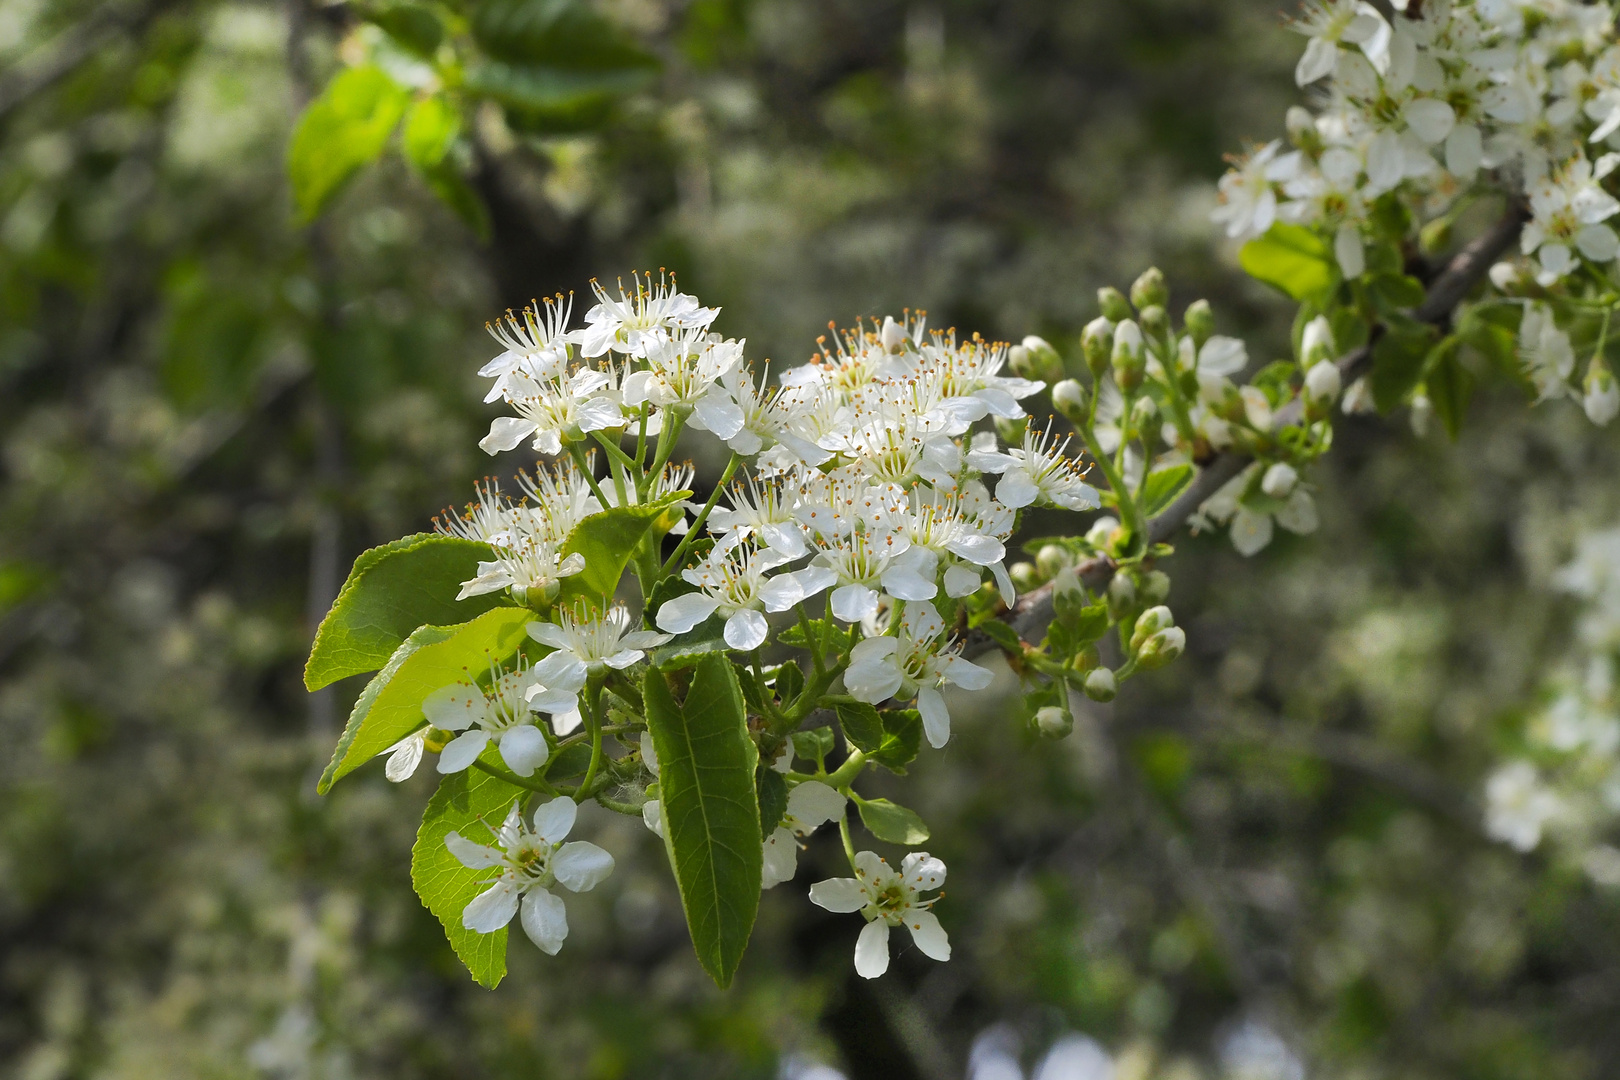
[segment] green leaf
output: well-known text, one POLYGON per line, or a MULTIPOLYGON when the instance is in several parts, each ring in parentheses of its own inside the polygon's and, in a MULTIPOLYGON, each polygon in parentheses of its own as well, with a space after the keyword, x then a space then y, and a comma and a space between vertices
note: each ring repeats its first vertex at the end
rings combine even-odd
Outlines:
POLYGON ((777 669, 775 677, 775 689, 778 700, 784 706, 789 705, 799 697, 805 687, 805 679, 802 671, 796 663, 790 660, 785 662, 777 669))
POLYGON ((515 654, 526 638, 525 626, 535 616, 527 609, 507 607, 494 609, 463 625, 450 627, 424 626, 413 632, 366 687, 354 707, 331 760, 318 783, 318 791, 324 795, 337 780, 354 771, 426 723, 421 704, 426 697, 446 685, 486 671, 491 660, 499 662, 515 654))
POLYGON ((406 115, 402 132, 401 146, 407 160, 423 171, 435 169, 443 162, 460 131, 460 114, 442 95, 432 95, 420 99, 413 103, 406 115))
POLYGON ((1373 363, 1368 382, 1377 408, 1386 413, 1401 403, 1422 377, 1425 361, 1433 341, 1433 330, 1426 329, 1391 329, 1379 341, 1373 351, 1373 363))
POLYGON ((487 242, 492 234, 488 211, 482 199, 450 162, 446 161, 430 171, 424 171, 423 176, 430 189, 479 239, 487 242))
POLYGON ((600 125, 607 118, 615 98, 645 85, 654 73, 644 69, 595 71, 510 64, 489 59, 471 68, 466 77, 466 89, 502 103, 517 126, 539 133, 563 133, 587 130, 600 125))
POLYGON ((1436 349, 1425 378, 1425 389, 1437 415, 1453 442, 1457 439, 1475 384, 1474 376, 1458 361, 1456 345, 1454 341, 1449 347, 1445 346, 1436 349))
POLYGON ((659 68, 657 58, 635 45, 613 23, 579 0, 484 0, 478 6, 471 22, 472 33, 486 54, 505 61, 584 72, 601 73, 631 71, 650 74, 659 68))
POLYGON ((1154 470, 1147 476, 1141 500, 1143 513, 1149 517, 1155 516, 1172 503, 1192 480, 1195 470, 1191 464, 1182 464, 1154 470))
POLYGON ((695 951, 702 965, 721 988, 730 985, 746 947, 759 906, 762 876, 759 799, 754 784, 758 753, 748 733, 741 692, 728 659, 712 654, 699 660, 683 705, 676 702, 664 673, 650 668, 643 683, 646 714, 660 766, 660 784, 666 846, 675 874, 695 951))
POLYGON ((1083 647, 1099 640, 1106 634, 1109 623, 1108 611, 1105 602, 1089 605, 1083 605, 1064 613, 1063 622, 1069 632, 1069 640, 1076 647, 1083 647))
POLYGON ((1415 308, 1423 302, 1425 293, 1422 283, 1416 278, 1397 273, 1380 273, 1372 276, 1368 282, 1369 291, 1377 307, 1382 311, 1390 312, 1415 308))
POLYGON ((868 756, 869 760, 881 765, 893 772, 901 774, 905 772, 905 766, 916 758, 919 750, 922 729, 920 713, 914 709, 881 710, 880 715, 884 730, 883 742, 868 756))
POLYGON ((1278 288, 1295 300, 1324 302, 1338 284, 1339 272, 1331 244, 1305 227, 1278 222, 1266 234, 1245 244, 1240 251, 1240 264, 1250 276, 1278 288))
POLYGON ((582 742, 573 744, 560 751, 545 767, 545 774, 548 779, 560 780, 582 775, 588 769, 592 756, 592 747, 587 743, 582 742))
POLYGON ((784 776, 770 767, 769 763, 761 762, 757 774, 756 785, 759 808, 760 835, 762 843, 780 825, 787 811, 788 792, 784 776))
POLYGON ((611 597, 637 547, 650 530, 663 524, 660 520, 679 503, 691 495, 691 491, 679 491, 651 503, 610 508, 587 517, 576 525, 563 546, 562 556, 578 553, 584 556, 587 565, 582 572, 563 579, 561 603, 580 596, 598 600, 611 597))
POLYGON ((1008 624, 996 619, 988 619, 978 624, 975 628, 983 632, 1005 651, 1011 655, 1023 655, 1023 642, 1015 630, 1008 624))
POLYGON ((523 790, 478 770, 468 770, 445 777, 426 808, 412 852, 411 869, 413 887, 424 905, 441 921, 450 945, 479 984, 492 989, 502 980, 506 970, 507 928, 485 935, 464 928, 461 917, 468 903, 489 887, 490 870, 465 868, 445 846, 445 836, 453 830, 472 841, 488 844, 491 840, 490 826, 499 828, 514 800, 526 794, 523 790))
POLYGON ((498 593, 455 600, 461 583, 477 575, 477 563, 490 557, 490 547, 473 541, 434 534, 416 534, 367 551, 358 556, 340 593, 318 629, 305 670, 305 688, 314 691, 344 677, 380 669, 417 626, 454 626, 508 601, 498 593))
POLYGON ((303 113, 294 130, 289 148, 288 171, 301 222, 313 220, 353 173, 380 156, 406 108, 408 94, 379 67, 370 64, 347 69, 336 76, 303 113))
POLYGON ((876 838, 891 843, 907 846, 912 846, 928 841, 930 834, 928 827, 919 816, 912 811, 886 799, 865 800, 857 797, 855 801, 863 824, 876 838))
POLYGON ((875 707, 865 702, 841 703, 834 708, 847 742, 866 753, 874 752, 882 745, 884 734, 882 721, 875 707))
POLYGON ((802 758, 820 763, 836 744, 836 735, 830 726, 792 732, 790 736, 796 755, 802 758))
POLYGON ((399 3, 367 15, 369 20, 379 26, 401 45, 422 57, 432 58, 443 38, 443 26, 429 6, 410 3, 399 3))

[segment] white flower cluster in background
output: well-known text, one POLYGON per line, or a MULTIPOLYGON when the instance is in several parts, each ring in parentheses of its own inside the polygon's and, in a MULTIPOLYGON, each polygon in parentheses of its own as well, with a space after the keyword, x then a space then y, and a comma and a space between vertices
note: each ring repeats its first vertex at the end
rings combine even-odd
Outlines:
POLYGON ((1620 652, 1620 528, 1589 534, 1580 540, 1575 559, 1556 576, 1557 587, 1582 599, 1575 654, 1549 688, 1549 700, 1532 715, 1526 727, 1523 754, 1501 765, 1485 782, 1486 828, 1491 836, 1525 853, 1545 844, 1603 885, 1620 886, 1620 846, 1615 845, 1615 826, 1620 823, 1620 687, 1616 681, 1620 652))

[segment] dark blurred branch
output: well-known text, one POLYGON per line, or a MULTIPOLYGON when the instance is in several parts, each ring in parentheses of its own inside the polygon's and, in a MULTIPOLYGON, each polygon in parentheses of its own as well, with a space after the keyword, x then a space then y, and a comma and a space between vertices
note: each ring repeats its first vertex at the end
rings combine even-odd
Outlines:
POLYGON ((104 46, 119 36, 137 31, 153 18, 164 6, 158 3, 148 3, 127 10, 114 5, 107 6, 75 24, 32 52, 9 71, 0 76, 0 125, 8 120, 15 111, 71 74, 104 46))
MULTIPOLYGON (((1443 272, 1428 285, 1424 302, 1411 312, 1414 320, 1436 326, 1446 325, 1456 307, 1487 273, 1489 267, 1513 245, 1529 215, 1524 202, 1515 199, 1501 219, 1452 258, 1443 272)), ((1239 453, 1225 451, 1208 462, 1184 493, 1149 523, 1149 543, 1162 543, 1173 537, 1203 503, 1244 470, 1253 459, 1239 453)), ((1050 583, 1026 593, 1002 616, 1026 642, 1038 642, 1054 615, 1050 583)), ((1385 329, 1380 322, 1372 327, 1368 342, 1336 360, 1345 387, 1368 371, 1374 350, 1385 329)), ((1077 568, 1082 581, 1094 591, 1107 586, 1117 567, 1108 557, 1096 557, 1077 568)), ((1300 422, 1303 404, 1297 399, 1275 413, 1274 426, 1279 428, 1300 422)), ((966 655, 978 655, 997 647, 985 634, 969 633, 965 645, 966 655)))

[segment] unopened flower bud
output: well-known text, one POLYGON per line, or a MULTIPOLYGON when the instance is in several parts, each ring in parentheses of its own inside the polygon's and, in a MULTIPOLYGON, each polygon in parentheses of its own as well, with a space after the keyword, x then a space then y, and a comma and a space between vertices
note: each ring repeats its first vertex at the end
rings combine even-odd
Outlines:
POLYGON ((1152 419, 1156 416, 1158 409, 1157 405, 1151 398, 1143 397, 1136 402, 1132 409, 1132 425, 1134 429, 1139 430, 1146 428, 1152 419))
POLYGON ((1167 664, 1179 657, 1185 650, 1185 632, 1179 627, 1172 626, 1161 630, 1149 637, 1142 645, 1136 656, 1138 667, 1145 670, 1150 670, 1167 664))
POLYGON ((1498 290, 1507 295, 1518 295, 1524 291, 1525 281, 1518 268, 1513 262, 1501 261, 1492 265, 1488 272, 1489 279, 1498 290))
POLYGON ((1338 395, 1341 385, 1341 376, 1337 365, 1332 362, 1321 362, 1314 365, 1306 372, 1305 385, 1307 396, 1314 401, 1323 402, 1330 402, 1338 395))
POLYGON ((1261 480, 1261 490, 1268 496, 1279 499, 1284 498, 1292 492, 1298 481, 1298 473, 1290 464, 1279 462, 1268 467, 1261 480))
POLYGON ((1060 569, 1052 578, 1052 587, 1054 598, 1060 600, 1065 598, 1083 602, 1085 595, 1083 586, 1075 567, 1071 564, 1060 569))
POLYGON ((1246 385, 1239 390, 1245 418, 1250 426, 1261 432, 1269 432, 1272 421, 1272 409, 1268 398, 1258 387, 1246 385))
POLYGON ((1322 141, 1315 119, 1309 111, 1301 106, 1290 106, 1285 115, 1285 126, 1290 144, 1311 154, 1321 149, 1322 141))
POLYGON ((1132 317, 1132 311, 1129 303, 1124 295, 1117 289, 1111 286, 1105 286, 1098 290, 1098 301, 1102 316, 1115 323, 1132 317))
POLYGON ((1168 335, 1169 327, 1168 314, 1163 306, 1157 305, 1151 305, 1141 310, 1139 320, 1142 330, 1146 336, 1156 339, 1161 339, 1168 335))
POLYGON ((1047 544, 1040 548, 1036 557, 1036 567, 1043 578, 1051 578, 1072 564, 1074 558, 1067 550, 1056 544, 1047 544))
POLYGON ((1029 422, 1028 415, 1014 418, 994 417, 994 424, 997 434, 1003 442, 1009 445, 1017 445, 1021 443, 1029 422))
POLYGON ((1062 739, 1071 733, 1074 725, 1072 717, 1066 710, 1056 706, 1047 706, 1038 710, 1035 716, 1035 726, 1041 736, 1051 739, 1062 739))
POLYGON ((1168 299, 1168 291, 1163 273, 1156 267, 1151 267, 1140 275, 1132 285, 1130 292, 1131 303, 1140 311, 1152 306, 1164 306, 1168 299))
POLYGON ((1079 424, 1085 415, 1086 407, 1086 389, 1075 379, 1065 379, 1056 383, 1052 388, 1051 394, 1053 406, 1059 414, 1074 423, 1079 424))
POLYGON ((1410 403, 1409 425, 1414 435, 1420 438, 1424 437, 1428 432, 1434 411, 1432 402, 1423 392, 1416 393, 1410 403))
POLYGON ((1140 384, 1145 368, 1145 349, 1140 328, 1133 320, 1127 319, 1120 322, 1115 330, 1111 361, 1116 383, 1122 391, 1132 391, 1140 384))
POLYGON ((1105 667, 1096 667, 1086 677, 1082 686, 1088 698, 1100 702, 1111 702, 1117 695, 1117 682, 1112 670, 1105 667))
POLYGON ((892 353, 900 352, 906 339, 905 329, 890 316, 885 316, 880 335, 880 341, 885 351, 892 353))
POLYGON ((1594 356, 1588 369, 1584 387, 1583 408, 1593 424, 1606 425, 1620 412, 1620 388, 1603 356, 1594 356))
POLYGON ((1142 576, 1138 590, 1138 594, 1143 603, 1151 605, 1162 604, 1169 596, 1171 589, 1171 579, 1165 571, 1155 570, 1142 576))
POLYGON ((1168 607, 1159 605, 1147 609, 1139 616, 1133 628, 1130 640, 1130 647, 1132 651, 1138 650, 1146 639, 1159 631, 1174 625, 1173 615, 1168 607))
POLYGON ((1100 378, 1109 365, 1113 347, 1114 323, 1107 318, 1100 316, 1087 324, 1082 333, 1081 345, 1087 367, 1096 378, 1100 378))
POLYGON ((1033 374, 1028 377, 1051 384, 1065 377, 1062 358, 1055 348, 1043 338, 1034 335, 1024 337, 1021 346, 1028 351, 1033 374))
POLYGON ((1034 564, 1026 561, 1021 561, 1013 564, 1009 569, 1009 576, 1018 592, 1023 593, 1036 588, 1040 583, 1040 578, 1034 564))
POLYGON ((1135 606, 1137 601, 1135 585, 1127 573, 1116 573, 1110 582, 1107 591, 1107 602, 1110 613, 1118 622, 1121 615, 1127 613, 1135 606))
POLYGON ((1345 391, 1340 408, 1347 415, 1370 413, 1376 411, 1376 404, 1366 378, 1362 377, 1354 381, 1345 391))
POLYGON ((1029 350, 1024 346, 1020 344, 1011 346, 1008 351, 1007 362, 1009 369, 1016 375, 1022 378, 1033 378, 1034 370, 1029 350))
POLYGON ((1307 369, 1323 361, 1332 361, 1336 354, 1336 346, 1331 326, 1327 318, 1319 315, 1308 322, 1302 333, 1300 349, 1301 365, 1307 369))
POLYGON ((1198 299, 1188 306, 1183 317, 1183 324, 1195 347, 1200 348, 1214 334, 1214 320, 1212 308, 1206 299, 1198 299))

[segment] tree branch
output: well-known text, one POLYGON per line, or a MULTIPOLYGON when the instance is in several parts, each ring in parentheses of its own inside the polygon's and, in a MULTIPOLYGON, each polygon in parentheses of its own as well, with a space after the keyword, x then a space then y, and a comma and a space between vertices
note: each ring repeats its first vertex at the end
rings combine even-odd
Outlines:
MULTIPOLYGON (((1529 215, 1525 203, 1515 198, 1504 215, 1486 233, 1469 243, 1450 260, 1444 271, 1427 286, 1425 299, 1411 314, 1416 321, 1438 326, 1448 323, 1455 308, 1487 273, 1489 267, 1513 245, 1529 215)), ((1149 522, 1149 542, 1161 543, 1173 536, 1209 497, 1241 473, 1252 460, 1242 453, 1223 452, 1207 463, 1186 490, 1165 510, 1149 522)), ((1050 583, 1026 593, 1002 616, 1025 641, 1038 642, 1054 615, 1050 583)), ((1374 349, 1384 332, 1383 323, 1375 323, 1366 343, 1336 360, 1345 386, 1367 373, 1374 349)), ((1076 568, 1083 583, 1093 591, 1106 587, 1117 568, 1111 559, 1097 556, 1076 568)), ((1274 426, 1279 428, 1300 422, 1303 404, 1297 399, 1275 413, 1274 426)), ((970 656, 981 654, 996 646, 986 635, 971 631, 965 639, 964 652, 970 656)))

